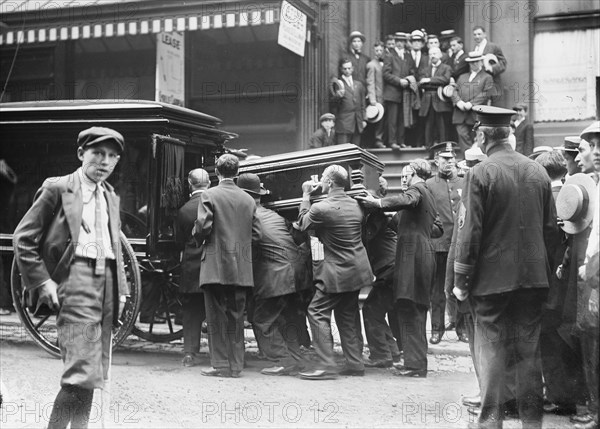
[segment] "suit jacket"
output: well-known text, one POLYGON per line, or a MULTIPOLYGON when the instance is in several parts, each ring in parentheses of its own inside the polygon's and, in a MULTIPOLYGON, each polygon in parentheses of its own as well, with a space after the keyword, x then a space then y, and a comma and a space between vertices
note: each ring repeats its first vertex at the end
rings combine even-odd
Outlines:
MULTIPOLYGON (((58 292, 60 298, 66 294, 61 288, 68 277, 73 259, 82 221, 83 205, 81 184, 78 171, 65 176, 46 179, 36 194, 32 205, 20 222, 14 232, 13 241, 16 262, 19 268, 25 288, 30 291, 40 286, 50 278, 59 285, 58 292)), ((119 198, 110 184, 104 182, 105 194, 109 213, 109 229, 111 236, 112 247, 116 257, 118 289, 120 295, 128 295, 130 291, 126 280, 120 238, 119 198)), ((119 318, 115 311, 114 318, 119 318)))
POLYGON ((347 56, 353 64, 353 75, 352 73, 353 80, 356 80, 360 82, 366 87, 367 64, 370 62, 370 58, 366 55, 362 53, 359 54, 359 58, 356 58, 355 54, 351 51, 347 52, 347 56))
POLYGON ((454 225, 459 208, 463 182, 462 178, 455 175, 451 178, 447 178, 438 174, 426 181, 427 186, 433 195, 440 218, 443 225, 443 236, 433 239, 433 244, 436 252, 448 252, 453 234, 454 225))
MULTIPOLYGON (((534 161, 512 150, 508 144, 491 147, 487 152, 488 158, 471 169, 465 178, 462 200, 465 209, 458 222, 459 226, 454 266, 455 276, 468 276, 466 288, 472 296, 483 296, 531 288, 547 288, 550 265, 547 250, 554 248, 557 229, 556 218, 550 179, 542 166, 534 161)), ((460 280, 457 285, 463 287, 460 280)))
MULTIPOLYGON (((389 101, 397 103, 402 103, 403 99, 403 92, 405 88, 402 88, 401 83, 401 79, 405 79, 410 75, 414 74, 414 64, 410 55, 410 53, 405 52, 404 59, 402 59, 394 49, 384 58, 383 73, 384 84, 383 93, 383 98, 385 101, 389 101)), ((407 86, 405 90, 410 90, 407 86)))
POLYGON ((452 101, 455 107, 453 112, 452 123, 457 124, 465 123, 471 125, 475 124, 475 114, 471 111, 462 111, 455 106, 459 100, 466 102, 470 102, 474 105, 472 106, 486 104, 491 97, 493 86, 493 81, 490 75, 482 69, 469 83, 470 72, 460 76, 457 82, 457 86, 452 96, 452 101))
POLYGON ((182 293, 198 293, 202 292, 200 285, 200 271, 202 248, 197 246, 192 234, 193 227, 198 214, 198 207, 202 191, 196 193, 179 209, 176 224, 176 237, 180 247, 183 251, 181 262, 181 276, 178 290, 182 293))
POLYGON ((419 113, 420 116, 427 116, 428 112, 431 107, 437 112, 452 112, 452 105, 448 102, 444 102, 440 100, 437 94, 437 88, 449 84, 452 70, 447 64, 439 63, 434 76, 431 75, 432 67, 430 66, 424 70, 423 78, 431 78, 430 82, 420 86, 422 92, 421 99, 421 107, 419 113))
POLYGON ((417 304, 428 307, 430 300, 430 291, 434 276, 436 263, 435 258, 435 253, 431 239, 432 231, 437 214, 437 210, 433 196, 424 181, 409 187, 403 194, 385 197, 381 200, 383 209, 387 211, 399 210, 394 219, 398 236, 397 241, 396 260, 393 285, 394 295, 394 300, 402 299, 409 300, 417 304))
POLYGON ((367 91, 367 96, 370 103, 378 102, 381 103, 383 102, 383 66, 379 60, 373 59, 366 65, 367 71, 366 79, 367 91))
POLYGON ((350 197, 341 189, 333 189, 323 201, 313 204, 307 201, 301 201, 298 222, 301 231, 313 229, 316 236, 322 244, 324 253, 324 259, 318 258, 318 253, 313 248, 313 277, 316 287, 327 293, 339 293, 356 291, 364 287, 372 284, 373 276, 365 248, 362 241, 362 231, 363 213, 358 203, 350 197))
POLYGON ((469 63, 465 61, 468 56, 469 55, 463 51, 461 55, 456 54, 450 58, 450 62, 452 67, 452 76, 456 81, 462 74, 466 73, 470 73, 469 63))
POLYGON ((204 243, 201 255, 200 285, 226 285, 250 287, 254 285, 253 278, 252 255, 252 242, 261 238, 261 230, 256 211, 254 199, 241 189, 231 180, 221 180, 218 186, 209 189, 201 194, 193 234, 198 244, 204 243))
POLYGON ((530 155, 533 151, 534 147, 534 129, 532 124, 526 119, 517 126, 515 132, 516 146, 515 150, 520 153, 526 156, 530 155))
POLYGON ((365 101, 366 95, 365 88, 361 82, 353 78, 353 87, 350 87, 343 78, 340 78, 344 84, 344 95, 341 97, 334 93, 332 100, 335 106, 336 124, 336 132, 343 134, 353 134, 357 129, 360 134, 364 128, 363 124, 366 106, 365 101))
POLYGON ((289 226, 283 217, 271 210, 258 205, 256 213, 260 223, 262 235, 260 240, 253 245, 254 295, 260 298, 269 298, 294 293, 296 289, 296 276, 294 263, 301 256, 299 250, 290 233, 289 226))
POLYGON ((309 143, 309 148, 313 148, 329 146, 336 144, 335 135, 335 129, 332 130, 329 136, 328 136, 326 131, 323 127, 319 127, 311 137, 309 143))
POLYGON ((408 53, 408 54, 413 65, 414 71, 414 76, 418 83, 421 78, 426 76, 428 69, 430 70, 429 60, 429 56, 425 52, 421 51, 421 55, 420 60, 418 65, 416 64, 416 60, 412 58, 412 53, 408 53))
POLYGON ((394 267, 396 258, 397 236, 396 229, 392 224, 392 216, 380 211, 375 211, 368 214, 365 224, 363 237, 373 272, 376 277, 376 280, 381 281, 393 278, 394 267))

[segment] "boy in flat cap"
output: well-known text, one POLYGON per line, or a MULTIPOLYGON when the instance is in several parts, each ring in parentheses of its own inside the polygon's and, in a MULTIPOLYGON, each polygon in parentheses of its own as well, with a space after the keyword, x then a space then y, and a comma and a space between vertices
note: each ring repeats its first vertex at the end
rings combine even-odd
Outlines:
POLYGON ((512 363, 516 372, 516 397, 519 415, 524 427, 541 427, 543 410, 543 393, 542 370, 539 350, 542 312, 548 291, 547 268, 549 264, 548 250, 553 248, 557 230, 556 217, 550 179, 540 164, 511 149, 508 143, 509 123, 514 111, 495 107, 477 105, 472 109, 476 116, 477 139, 482 150, 488 157, 466 173, 458 222, 458 228, 454 266, 454 293, 461 302, 468 298, 475 317, 475 343, 479 352, 479 378, 481 390, 481 411, 477 427, 501 427, 504 416, 504 385, 512 363))
POLYGON ((334 125, 335 127, 335 116, 331 113, 326 113, 321 116, 319 120, 320 126, 311 137, 309 143, 309 148, 315 148, 328 146, 335 145, 336 143, 334 125))
POLYGON ((70 175, 46 179, 34 198, 33 204, 15 230, 13 241, 16 261, 26 290, 38 308, 44 304, 57 313, 58 343, 64 364, 60 390, 55 400, 48 427, 52 428, 87 427, 91 408, 94 388, 101 388, 107 378, 110 361, 111 331, 118 319, 118 298, 129 294, 126 281, 120 243, 119 198, 106 181, 116 167, 124 148, 124 137, 114 129, 94 127, 79 132, 77 154, 82 166, 70 175))

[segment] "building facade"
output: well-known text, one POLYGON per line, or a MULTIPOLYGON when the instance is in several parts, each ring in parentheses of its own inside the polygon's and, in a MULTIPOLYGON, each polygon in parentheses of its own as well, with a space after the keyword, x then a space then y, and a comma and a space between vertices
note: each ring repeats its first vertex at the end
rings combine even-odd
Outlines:
POLYGON ((233 147, 247 148, 249 153, 264 155, 304 149, 312 132, 318 127, 318 117, 328 110, 328 81, 338 73, 338 60, 348 52, 348 34, 356 29, 366 34, 365 53, 371 57, 373 42, 391 33, 424 28, 432 35, 451 28, 464 39, 467 50, 473 46, 473 26, 485 27, 489 40, 501 46, 509 63, 503 78, 505 107, 526 102, 535 125, 536 145, 558 145, 564 135, 577 134, 589 120, 597 116, 600 39, 600 0, 481 0, 288 0, 289 4, 306 17, 306 39, 303 57, 278 44, 283 1, 222 1, 92 0, 83 2, 63 1, 0 1, 2 28, 0 36, 0 83, 3 88, 2 101, 69 99, 155 99, 157 90, 157 40, 162 35, 179 31, 183 38, 184 106, 216 116, 223 120, 223 128, 241 135, 233 147))

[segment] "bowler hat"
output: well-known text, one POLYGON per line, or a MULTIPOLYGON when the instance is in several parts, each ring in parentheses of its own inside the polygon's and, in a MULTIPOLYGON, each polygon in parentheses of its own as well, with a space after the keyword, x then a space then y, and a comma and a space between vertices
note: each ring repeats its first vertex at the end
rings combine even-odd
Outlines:
POLYGON ((538 146, 534 148, 532 153, 528 156, 529 158, 534 160, 540 155, 543 153, 553 152, 553 148, 550 146, 538 146))
POLYGON ((366 111, 366 118, 367 122, 371 123, 375 123, 380 121, 383 117, 384 113, 384 108, 382 104, 377 102, 375 106, 371 105, 367 106, 366 111))
POLYGON ((590 139, 592 134, 600 134, 600 121, 595 121, 586 128, 580 135, 581 138, 587 141, 590 139))
POLYGON ((265 195, 269 193, 263 186, 258 175, 251 173, 244 173, 239 176, 237 180, 237 186, 247 192, 252 194, 259 195, 265 195))
POLYGON ((84 149, 90 146, 98 144, 102 142, 112 140, 118 145, 120 152, 123 152, 124 148, 124 138, 120 133, 110 128, 93 126, 80 132, 78 136, 77 143, 78 147, 84 149))
POLYGON ((578 150, 581 140, 581 138, 577 136, 566 136, 564 139, 563 146, 557 147, 555 148, 556 150, 574 152, 578 152, 578 150))
POLYGON ((319 123, 323 123, 322 122, 327 120, 331 120, 335 121, 335 115, 331 113, 326 113, 322 115, 321 115, 319 119, 319 123))
POLYGON ((591 223, 593 218, 593 210, 595 206, 597 196, 597 192, 594 180, 588 175, 581 172, 567 178, 556 199, 556 208, 558 217, 564 222, 561 228, 566 232, 570 234, 576 234, 581 232, 587 228, 591 223))
POLYGON ((352 31, 349 36, 349 40, 351 41, 355 38, 357 37, 361 39, 363 43, 366 41, 366 37, 359 31, 352 31))

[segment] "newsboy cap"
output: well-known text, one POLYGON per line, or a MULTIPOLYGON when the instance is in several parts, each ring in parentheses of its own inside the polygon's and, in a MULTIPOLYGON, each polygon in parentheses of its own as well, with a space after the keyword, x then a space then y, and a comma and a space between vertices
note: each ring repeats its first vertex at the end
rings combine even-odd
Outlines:
POLYGON ((98 144, 102 142, 112 140, 118 145, 120 152, 124 152, 124 139, 121 133, 109 128, 95 126, 84 130, 79 133, 77 141, 78 147, 84 149, 90 146, 98 144))
POLYGON ((319 119, 319 123, 323 123, 322 122, 327 120, 331 120, 335 121, 335 115, 331 113, 326 113, 322 115, 321 115, 319 119))

